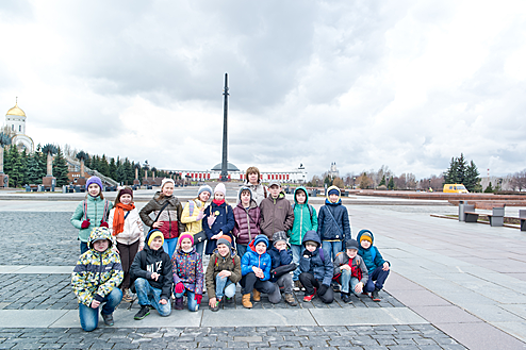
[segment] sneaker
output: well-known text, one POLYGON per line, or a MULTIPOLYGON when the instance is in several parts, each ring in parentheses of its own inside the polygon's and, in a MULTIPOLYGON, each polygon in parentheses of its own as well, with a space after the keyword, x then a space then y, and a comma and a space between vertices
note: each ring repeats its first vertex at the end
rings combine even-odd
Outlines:
POLYGON ((181 298, 175 298, 174 307, 175 310, 183 310, 184 306, 183 301, 183 297, 179 297, 181 298))
POLYGON ((228 298, 230 297, 225 297, 225 303, 230 304, 234 302, 234 297, 228 298))
POLYGON ((105 324, 108 326, 113 326, 114 324, 113 316, 112 314, 106 315, 101 312, 101 315, 105 324))
POLYGON ((304 302, 308 302, 312 301, 312 298, 313 300, 316 294, 317 289, 315 287, 314 289, 314 293, 311 295, 305 295, 303 299, 304 302))
POLYGON ((379 289, 375 289, 372 293, 372 294, 371 298, 372 296, 373 301, 377 302, 381 301, 381 298, 379 296, 379 289))
POLYGON ((337 292, 341 292, 341 286, 337 283, 333 283, 332 286, 333 291, 337 293, 337 292))
POLYGON ((123 293, 122 301, 127 302, 133 302, 133 298, 130 294, 129 289, 125 289, 124 288, 123 293))
POLYGON ((297 306, 296 300, 292 294, 285 294, 284 297, 285 302, 292 306, 297 306))
POLYGON ((142 305, 140 310, 138 312, 134 317, 135 320, 141 320, 143 319, 150 314, 150 307, 147 305, 142 305))
POLYGON ((342 302, 349 304, 353 303, 352 302, 350 294, 344 293, 343 294, 342 292, 341 297, 342 302))
POLYGON ((301 281, 297 280, 295 281, 294 282, 293 290, 296 292, 300 291, 302 287, 301 281))

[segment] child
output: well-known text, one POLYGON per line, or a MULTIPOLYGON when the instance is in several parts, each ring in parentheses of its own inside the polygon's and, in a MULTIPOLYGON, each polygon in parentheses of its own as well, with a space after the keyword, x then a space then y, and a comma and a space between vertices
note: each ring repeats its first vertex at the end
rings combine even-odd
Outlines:
POLYGON ((294 198, 295 204, 293 204, 294 221, 292 229, 288 231, 288 236, 290 237, 290 241, 294 263, 298 265, 298 267, 294 272, 293 276, 294 286, 294 290, 299 291, 301 287, 299 279, 300 270, 299 269, 299 262, 302 251, 303 253, 302 241, 304 236, 307 231, 317 231, 318 225, 317 215, 315 210, 312 205, 308 204, 309 197, 306 188, 301 186, 294 191, 294 198))
MULTIPOLYGON (((271 258, 272 266, 272 272, 275 269, 292 264, 293 260, 291 252, 287 248, 287 237, 285 232, 281 231, 274 233, 273 238, 274 238, 273 247, 268 252, 271 258)), ((278 288, 283 288, 285 302, 292 306, 298 306, 293 295, 293 283, 292 276, 288 271, 278 276, 274 277, 272 274, 270 281, 276 284, 278 288)))
POLYGON ((227 301, 231 301, 235 294, 236 290, 236 283, 241 280, 241 262, 240 258, 232 247, 230 236, 224 235, 217 240, 217 248, 211 256, 206 273, 206 286, 209 297, 209 306, 212 312, 217 312, 224 296, 227 301))
MULTIPOLYGON (((203 231, 203 221, 205 206, 207 202, 212 195, 213 191, 211 187, 207 185, 204 185, 199 188, 197 196, 194 200, 189 200, 183 210, 181 218, 181 222, 186 225, 186 231, 192 233, 194 236, 199 233, 203 231)), ((204 249, 205 241, 203 241, 195 244, 198 254, 202 255, 204 249)))
POLYGON ((358 254, 359 245, 357 241, 353 239, 351 239, 346 242, 346 251, 338 253, 334 261, 334 277, 339 281, 342 286, 341 293, 342 291, 342 301, 345 303, 353 303, 350 296, 352 292, 357 296, 363 292, 363 289, 368 280, 368 270, 363 260, 358 254))
POLYGON ((328 188, 326 204, 320 208, 318 220, 318 227, 317 232, 322 241, 322 246, 326 258, 332 261, 340 251, 344 251, 343 242, 345 242, 351 238, 351 231, 349 223, 348 213, 346 207, 342 205, 341 197, 341 193, 338 187, 332 186, 328 188))
POLYGON ((80 240, 80 246, 81 254, 85 253, 89 249, 87 243, 92 229, 98 227, 108 227, 107 218, 112 207, 112 205, 108 200, 104 199, 102 192, 102 181, 96 176, 92 176, 87 180, 86 185, 87 194, 85 199, 78 205, 70 220, 73 226, 79 230, 78 240, 80 240))
POLYGON ((272 236, 275 232, 282 231, 286 232, 292 228, 294 220, 294 216, 290 202, 285 198, 285 194, 282 190, 281 185, 279 181, 274 180, 269 183, 269 188, 270 196, 262 201, 260 205, 261 215, 261 220, 260 225, 262 233, 266 235, 271 242, 273 240, 272 236))
POLYGON ((182 207, 178 199, 173 195, 175 182, 172 179, 166 178, 162 180, 161 188, 140 212, 140 216, 145 225, 149 227, 158 229, 164 234, 164 240, 163 249, 171 257, 175 250, 178 238, 180 233, 184 232, 184 226, 181 221, 182 207), (152 212, 157 219, 153 219, 149 216, 152 212))
POLYGON ((267 293, 271 303, 278 303, 281 298, 279 290, 275 285, 269 281, 270 277, 271 261, 270 255, 266 252, 269 242, 267 236, 260 234, 250 243, 246 253, 243 256, 241 261, 242 277, 240 283, 242 287, 242 303, 244 307, 249 309, 253 306, 250 300, 250 293, 253 292, 253 300, 257 302, 261 300, 261 293, 267 293))
POLYGON ((305 296, 302 301, 311 301, 317 294, 322 302, 328 304, 334 300, 333 291, 330 286, 333 275, 333 265, 330 259, 324 255, 324 251, 320 248, 321 244, 319 237, 315 231, 307 231, 304 237, 303 244, 305 249, 300 260, 300 274, 299 278, 302 284, 305 288, 305 296))
POLYGON ((162 231, 155 229, 149 232, 148 244, 136 256, 132 264, 130 271, 131 278, 137 294, 139 304, 141 308, 138 313, 134 316, 135 321, 143 319, 150 314, 150 306, 153 306, 162 317, 169 316, 171 312, 171 306, 170 299, 172 283, 172 266, 169 255, 163 249, 164 237, 162 231))
POLYGON ((367 293, 372 292, 372 299, 377 302, 382 301, 379 296, 379 292, 382 288, 390 272, 390 262, 384 260, 378 249, 374 245, 374 236, 372 232, 368 230, 361 230, 358 235, 357 239, 360 243, 360 247, 358 253, 363 259, 369 273, 368 279, 364 290, 367 293))
POLYGON ((121 259, 122 266, 124 273, 124 279, 120 288, 123 292, 123 301, 130 302, 133 300, 129 293, 130 283, 130 277, 129 270, 137 252, 143 249, 144 245, 144 239, 143 225, 138 212, 133 202, 133 190, 129 187, 124 187, 119 190, 115 202, 115 207, 110 211, 108 223, 113 237, 115 237, 117 249, 121 259))
POLYGON ((235 225, 235 223, 233 211, 229 204, 225 201, 226 191, 225 185, 223 183, 219 183, 214 190, 214 199, 209 207, 205 211, 205 215, 203 219, 205 232, 208 238, 205 254, 211 255, 216 248, 216 241, 223 235, 228 235, 232 238, 231 232, 235 225))
POLYGON ((81 326, 84 331, 90 332, 96 329, 98 325, 98 320, 99 306, 103 303, 105 303, 101 311, 101 315, 105 324, 109 326, 113 326, 113 312, 122 299, 122 291, 116 286, 120 285, 123 279, 123 273, 120 260, 118 254, 111 249, 113 243, 110 229, 103 227, 93 229, 89 237, 88 245, 89 250, 81 255, 74 269, 72 276, 72 282, 73 290, 79 302, 79 313, 81 326))
POLYGON ((175 286, 175 303, 174 308, 177 310, 183 310, 183 297, 186 291, 188 308, 192 312, 197 312, 202 299, 203 289, 203 269, 201 255, 197 253, 194 246, 193 234, 185 232, 180 236, 177 249, 172 257, 173 279, 175 286))
POLYGON ((251 242, 254 237, 260 234, 260 229, 259 225, 260 217, 260 209, 255 201, 252 197, 252 192, 249 187, 244 186, 240 188, 239 195, 239 202, 233 210, 235 221, 235 225, 233 230, 233 234, 236 238, 237 252, 240 258, 246 253, 248 242, 251 242))
POLYGON ((258 206, 259 206, 264 198, 267 198, 267 191, 264 185, 260 184, 261 179, 260 170, 256 167, 249 167, 246 171, 245 177, 246 181, 245 186, 251 188, 253 198, 256 202, 258 206))

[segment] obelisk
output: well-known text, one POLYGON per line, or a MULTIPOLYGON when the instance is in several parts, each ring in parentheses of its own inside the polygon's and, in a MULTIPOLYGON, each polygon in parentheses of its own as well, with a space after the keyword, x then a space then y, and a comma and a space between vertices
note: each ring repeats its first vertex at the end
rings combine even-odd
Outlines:
POLYGON ((228 98, 229 94, 228 92, 229 88, 228 87, 228 73, 225 73, 225 83, 223 95, 224 95, 224 113, 223 136, 222 160, 221 175, 220 181, 228 181, 228 143, 227 132, 228 128, 227 127, 228 105, 228 98))

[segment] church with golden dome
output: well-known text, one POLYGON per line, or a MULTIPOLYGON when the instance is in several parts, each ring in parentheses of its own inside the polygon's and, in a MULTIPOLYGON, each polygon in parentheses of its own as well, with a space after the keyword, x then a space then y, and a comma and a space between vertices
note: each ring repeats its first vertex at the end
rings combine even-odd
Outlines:
POLYGON ((27 152, 30 153, 34 152, 34 143, 31 137, 26 134, 26 115, 24 111, 19 107, 16 99, 15 106, 8 110, 5 117, 5 126, 12 137, 11 138, 12 144, 22 149, 26 149, 27 152))

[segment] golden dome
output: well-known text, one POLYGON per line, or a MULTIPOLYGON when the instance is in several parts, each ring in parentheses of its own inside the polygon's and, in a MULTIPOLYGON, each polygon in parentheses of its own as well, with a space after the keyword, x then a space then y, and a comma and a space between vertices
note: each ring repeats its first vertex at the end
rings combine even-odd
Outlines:
POLYGON ((22 116, 26 117, 25 112, 21 109, 18 107, 17 102, 14 107, 8 110, 9 111, 5 114, 7 115, 22 116))

